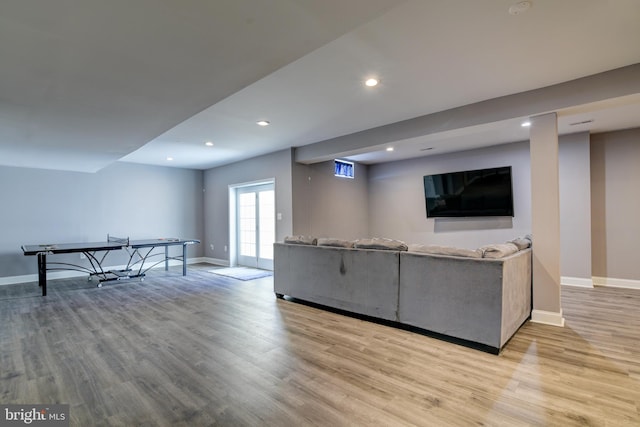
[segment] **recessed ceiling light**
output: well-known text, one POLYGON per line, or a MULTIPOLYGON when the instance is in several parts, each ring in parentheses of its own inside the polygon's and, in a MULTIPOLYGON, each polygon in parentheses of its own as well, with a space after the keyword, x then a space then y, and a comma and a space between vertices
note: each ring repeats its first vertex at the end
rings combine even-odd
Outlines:
POLYGON ((522 123, 521 126, 524 127, 528 127, 532 124, 531 123, 530 121, 526 121, 522 123))
POLYGON ((373 87, 378 85, 379 81, 378 79, 374 78, 370 78, 365 81, 365 85, 369 87, 373 87))
POLYGON ((173 161, 174 160, 173 157, 167 157, 166 160, 169 161, 173 161))
POLYGON ((394 149, 393 147, 387 147, 386 150, 387 152, 391 152, 395 150, 394 149))
POLYGON ((206 141, 208 142, 205 142, 205 145, 210 147, 214 145, 214 143, 210 141, 206 141))
POLYGON ((532 7, 532 3, 529 1, 521 1, 511 6, 508 11, 510 15, 518 15, 523 13, 530 9, 532 7))
POLYGON ((256 122, 259 126, 264 126, 262 127, 270 125, 270 122, 265 120, 261 120, 256 122))

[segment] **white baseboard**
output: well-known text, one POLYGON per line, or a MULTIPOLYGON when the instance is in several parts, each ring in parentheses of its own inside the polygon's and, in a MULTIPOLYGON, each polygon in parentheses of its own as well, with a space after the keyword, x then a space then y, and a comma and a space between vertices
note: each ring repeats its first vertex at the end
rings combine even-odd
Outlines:
POLYGON ((561 278, 561 285, 580 287, 589 288, 594 288, 594 282, 592 278, 583 278, 563 276, 561 278))
MULTIPOLYGON (((0 277, 0 286, 5 285, 34 282, 38 282, 38 274, 29 274, 27 275, 0 277)), ((47 280, 58 279, 63 279, 79 277, 87 277, 88 273, 70 270, 66 270, 62 271, 47 272, 47 280)), ((217 262, 210 262, 210 258, 199 257, 201 258, 187 258, 187 264, 202 263, 207 263, 220 264, 217 262)), ((113 266, 103 267, 105 271, 112 270, 121 270, 127 267, 124 265, 117 266, 113 266)), ((182 262, 178 260, 169 260, 169 266, 181 266, 182 262)), ((151 269, 164 268, 164 262, 160 262, 151 269)))
POLYGON ((640 289, 640 280, 621 279, 602 277, 595 277, 594 275, 593 280, 594 286, 616 287, 620 288, 635 289, 640 289))
POLYGON ((198 259, 202 260, 199 262, 206 263, 216 265, 218 265, 227 267, 231 266, 229 260, 219 259, 207 257, 203 257, 198 259))
POLYGON ((531 322, 561 327, 564 327, 565 320, 562 315, 562 309, 558 312, 551 312, 540 310, 535 310, 535 308, 532 312, 531 322))
MULTIPOLYGON (((38 282, 38 274, 27 274, 29 275, 12 276, 4 277, 0 277, 0 286, 5 285, 34 282, 38 282)), ((61 271, 51 272, 47 273, 47 279, 61 279, 79 277, 86 277, 87 273, 80 272, 68 270, 61 271)))

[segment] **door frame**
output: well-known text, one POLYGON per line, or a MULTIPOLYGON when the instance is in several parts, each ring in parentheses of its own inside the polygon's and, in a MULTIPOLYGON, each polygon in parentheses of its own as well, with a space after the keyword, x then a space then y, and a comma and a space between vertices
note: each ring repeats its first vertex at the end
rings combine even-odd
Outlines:
MULTIPOLYGON (((232 267, 238 265, 237 252, 238 243, 237 240, 237 196, 237 189, 246 187, 250 187, 264 185, 273 185, 275 195, 277 200, 276 190, 276 178, 271 178, 234 184, 230 184, 228 187, 229 215, 229 265, 232 267)), ((276 236, 277 234, 277 220, 276 222, 276 236)), ((276 212, 277 210, 277 201, 276 202, 276 212)))

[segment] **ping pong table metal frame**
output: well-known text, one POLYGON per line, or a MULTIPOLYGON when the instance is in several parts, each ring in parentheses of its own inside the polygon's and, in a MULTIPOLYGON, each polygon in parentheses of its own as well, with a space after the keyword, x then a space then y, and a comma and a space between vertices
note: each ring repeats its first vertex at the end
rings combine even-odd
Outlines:
POLYGON ((42 290, 42 295, 47 296, 47 271, 66 270, 73 270, 87 273, 90 281, 94 276, 98 278, 97 287, 102 287, 102 283, 110 281, 137 278, 143 281, 147 271, 164 262, 166 272, 168 269, 170 260, 182 260, 182 275, 186 276, 187 266, 187 245, 201 243, 195 239, 159 239, 137 240, 132 241, 128 238, 120 238, 107 235, 107 242, 54 244, 48 245, 23 245, 22 250, 26 256, 37 256, 38 268, 38 283, 42 290), (109 253, 117 250, 125 250, 130 257, 124 269, 114 270, 107 270, 102 266, 109 253), (64 254, 81 253, 85 255, 89 265, 82 265, 65 262, 47 262, 47 255, 64 254), (169 256, 169 247, 182 245, 182 256, 169 256), (146 261, 159 257, 163 258, 150 264, 146 261), (164 252, 154 252, 154 249, 164 247, 164 252))

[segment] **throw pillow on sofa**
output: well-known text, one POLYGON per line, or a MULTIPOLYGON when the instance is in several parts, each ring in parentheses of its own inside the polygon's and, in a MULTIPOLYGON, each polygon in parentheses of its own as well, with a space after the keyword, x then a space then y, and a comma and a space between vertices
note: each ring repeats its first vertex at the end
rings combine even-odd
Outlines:
POLYGON ((520 250, 526 249, 530 247, 531 245, 531 240, 526 238, 520 237, 518 238, 517 238, 507 242, 507 243, 511 243, 515 244, 518 248, 520 250))
POLYGON ((289 236, 285 237, 284 242, 285 243, 291 244, 310 245, 317 245, 317 240, 315 237, 309 236, 298 235, 296 236, 289 236))
POLYGON ((317 238, 317 246, 337 247, 344 248, 353 248, 354 244, 353 241, 331 238, 317 238))
POLYGON ((502 258, 510 255, 515 253, 519 251, 518 247, 512 243, 506 243, 502 244, 495 244, 483 246, 479 248, 483 254, 483 258, 502 258))
POLYGON ((407 251, 407 244, 401 241, 392 239, 384 238, 373 238, 369 239, 359 239, 354 242, 354 248, 365 249, 391 250, 400 251, 407 251))
POLYGON ((473 258, 482 258, 483 253, 478 249, 473 250, 471 249, 462 248, 445 246, 433 245, 411 244, 408 248, 408 252, 413 252, 431 254, 454 256, 466 257, 473 258))

